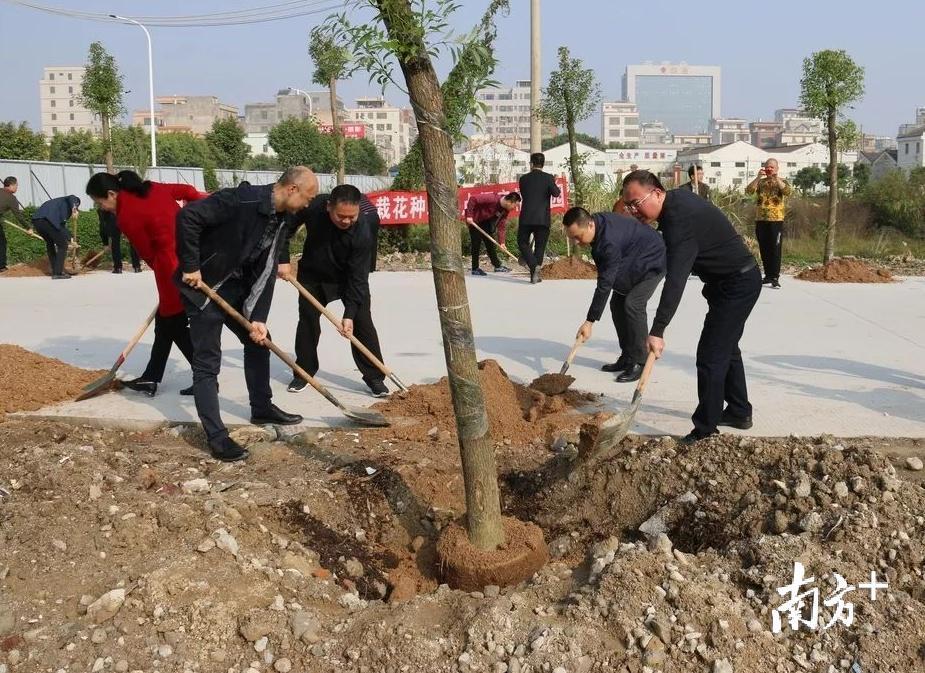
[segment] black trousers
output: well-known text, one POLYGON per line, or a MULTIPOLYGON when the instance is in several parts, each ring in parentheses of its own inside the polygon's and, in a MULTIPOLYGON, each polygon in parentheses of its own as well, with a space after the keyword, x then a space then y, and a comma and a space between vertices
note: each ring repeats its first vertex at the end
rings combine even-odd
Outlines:
POLYGON ((772 280, 778 280, 780 276, 782 253, 783 221, 756 221, 755 229, 764 271, 765 278, 772 280))
POLYGON ((544 226, 522 225, 518 226, 517 242, 519 251, 524 260, 531 271, 538 267, 542 266, 545 254, 546 247, 550 233, 549 227, 544 226), (530 236, 533 235, 533 246, 530 245, 530 236))
MULTIPOLYGON (((470 226, 469 228, 471 257, 472 262, 471 267, 473 271, 480 267, 479 260, 482 243, 484 242, 489 259, 495 268, 502 266, 498 256, 495 244, 487 237, 475 228, 470 226)), ((493 237, 495 234, 495 220, 492 219, 481 223, 477 223, 481 229, 485 231, 488 235, 493 237)))
POLYGON ((45 242, 52 275, 62 275, 64 271, 64 265, 70 239, 70 234, 66 228, 58 228, 45 218, 33 220, 33 227, 41 236, 45 242))
POLYGON ((190 334, 188 317, 184 312, 175 315, 164 317, 159 314, 155 315, 154 330, 155 336, 147 366, 140 378, 149 381, 158 382, 162 380, 172 346, 176 344, 188 362, 192 365, 194 352, 190 334))
POLYGON ((1 222, 0 224, 0 269, 4 269, 7 268, 7 244, 5 232, 5 228, 1 222))
MULTIPOLYGON (((110 234, 109 241, 113 264, 113 269, 121 270, 123 266, 123 261, 121 243, 121 234, 117 229, 115 234, 110 234)), ((141 270, 141 261, 133 246, 129 245, 129 250, 132 266, 136 270, 141 270)))
MULTIPOLYGON (((272 394, 269 381, 270 371, 270 350, 253 342, 248 332, 211 301, 202 311, 187 303, 187 312, 193 351, 193 390, 197 410, 210 447, 227 436, 228 431, 221 419, 218 396, 218 375, 220 371, 222 354, 221 345, 222 327, 226 326, 235 334, 244 347, 244 372, 252 415, 257 415, 270 410, 272 394)), ((217 292, 239 312, 248 292, 239 279, 227 279, 217 292)))
MULTIPOLYGON (((300 295, 299 300, 299 318, 296 333, 295 350, 297 364, 313 377, 320 368, 317 350, 321 333, 321 313, 300 295)), ((371 312, 371 302, 361 306, 354 320, 354 336, 382 362, 382 354, 377 331, 373 322, 371 312)), ((300 278, 299 282, 324 306, 340 298, 339 285, 300 278)), ((366 383, 384 380, 384 376, 356 347, 350 346, 354 361, 366 383)))
POLYGON ((614 324, 617 332, 621 355, 626 355, 634 364, 644 364, 648 355, 647 338, 648 334, 647 303, 665 274, 660 274, 644 280, 633 287, 627 294, 620 294, 614 291, 611 297, 610 306, 614 324))
POLYGON ((726 402, 730 414, 739 417, 750 416, 753 408, 748 399, 746 379, 739 343, 747 320, 758 299, 762 285, 761 275, 756 266, 746 272, 715 279, 705 280, 702 293, 709 305, 696 354, 698 405, 692 417, 695 432, 703 437, 716 430, 726 402))

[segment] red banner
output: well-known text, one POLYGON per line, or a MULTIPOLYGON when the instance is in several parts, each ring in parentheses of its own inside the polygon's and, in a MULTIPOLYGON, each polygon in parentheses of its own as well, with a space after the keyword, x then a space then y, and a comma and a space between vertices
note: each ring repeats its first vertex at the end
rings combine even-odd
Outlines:
MULTIPOLYGON (((381 223, 383 226, 429 223, 429 216, 426 192, 376 191, 367 195, 378 211, 381 223)), ((500 197, 518 189, 518 183, 483 185, 458 189, 458 216, 461 220, 469 199, 474 194, 492 193, 500 197)), ((555 213, 564 213, 568 207, 568 183, 565 177, 557 177, 556 182, 560 189, 560 196, 550 200, 551 211, 555 213)), ((519 207, 513 211, 512 216, 516 217, 519 213, 519 207)))

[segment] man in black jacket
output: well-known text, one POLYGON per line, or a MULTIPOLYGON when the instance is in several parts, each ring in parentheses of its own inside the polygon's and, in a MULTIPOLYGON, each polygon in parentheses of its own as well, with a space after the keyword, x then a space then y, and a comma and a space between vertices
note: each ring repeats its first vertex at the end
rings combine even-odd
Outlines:
MULTIPOLYGON (((103 245, 110 247, 113 266, 112 274, 121 274, 123 269, 121 243, 121 232, 118 227, 116 213, 97 208, 99 223, 100 238, 103 245)), ((137 274, 142 271, 140 258, 134 248, 129 243, 129 250, 133 269, 137 274)))
POLYGON ((643 223, 658 222, 667 248, 667 273, 659 304, 648 339, 650 349, 660 357, 664 349, 664 332, 678 307, 689 276, 693 273, 704 281, 703 294, 709 306, 698 346, 696 359, 699 403, 692 417, 694 428, 682 441, 690 443, 716 433, 718 424, 747 430, 752 424, 752 407, 748 398, 745 374, 739 344, 747 320, 760 294, 761 278, 756 261, 725 215, 714 205, 685 189, 666 191, 656 176, 644 169, 627 174, 623 182, 623 198, 629 210, 643 223))
POLYGON ((585 321, 578 331, 578 336, 586 341, 591 338, 593 323, 600 319, 608 298, 612 294, 610 305, 621 351, 618 361, 601 367, 606 372, 620 372, 616 379, 619 383, 639 380, 648 352, 646 337, 648 330, 646 307, 649 299, 665 274, 666 264, 665 246, 659 234, 652 228, 624 215, 603 212, 592 215, 580 207, 574 207, 565 214, 563 220, 566 236, 578 245, 590 245, 593 258, 597 266, 598 277, 596 289, 585 321))
MULTIPOLYGON (((344 337, 354 336, 381 361, 382 357, 378 336, 371 314, 371 299, 368 279, 375 246, 378 217, 373 218, 373 212, 362 209, 363 195, 354 185, 339 185, 328 195, 320 195, 305 209, 290 219, 289 239, 303 223, 306 228, 306 237, 297 275, 298 280, 323 306, 340 298, 344 305, 341 333, 344 337)), ((298 365, 313 377, 319 368, 317 349, 321 333, 320 312, 300 295, 295 348, 298 365)), ((388 396, 383 375, 356 347, 352 347, 353 360, 374 397, 388 396)), ((284 277, 291 273, 287 244, 281 252, 279 274, 284 277)), ((308 384, 296 373, 288 387, 289 392, 301 392, 308 384)))
POLYGON ((517 242, 520 253, 530 270, 532 285, 541 282, 540 272, 550 231, 550 199, 560 195, 560 190, 553 176, 542 170, 545 164, 545 157, 543 153, 532 153, 530 159, 531 171, 519 177, 519 188, 522 199, 518 228, 517 242), (532 247, 529 240, 532 234, 533 240, 532 247))
POLYGON ((194 354, 192 365, 196 407, 214 458, 225 461, 243 460, 248 452, 230 438, 220 415, 217 377, 220 370, 222 325, 227 325, 244 346, 244 369, 251 407, 251 423, 292 425, 301 422, 301 416, 284 412, 273 404, 269 380, 269 350, 262 345, 269 336, 266 324, 272 299, 280 248, 285 242, 287 213, 299 212, 317 194, 318 182, 312 171, 302 166, 288 168, 274 185, 246 186, 221 190, 204 199, 190 203, 178 213, 176 238, 179 267, 177 280, 189 318, 194 354), (197 289, 201 281, 207 284, 252 322, 250 334, 197 289))

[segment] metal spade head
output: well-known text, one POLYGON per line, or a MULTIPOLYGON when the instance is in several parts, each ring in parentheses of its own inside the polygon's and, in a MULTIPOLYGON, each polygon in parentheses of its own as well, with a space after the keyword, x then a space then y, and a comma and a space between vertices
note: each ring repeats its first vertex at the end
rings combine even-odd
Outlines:
POLYGON ((355 407, 342 406, 341 409, 344 415, 364 425, 375 427, 390 427, 389 421, 379 412, 355 407))

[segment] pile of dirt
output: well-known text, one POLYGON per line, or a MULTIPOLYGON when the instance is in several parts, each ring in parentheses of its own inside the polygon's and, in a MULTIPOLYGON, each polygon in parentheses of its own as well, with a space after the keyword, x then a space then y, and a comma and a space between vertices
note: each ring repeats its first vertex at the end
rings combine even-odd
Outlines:
POLYGON ((833 437, 769 439, 724 435, 684 448, 670 438, 627 438, 619 455, 599 463, 583 463, 570 454, 535 445, 535 468, 521 469, 505 449, 497 450, 504 513, 543 527, 551 560, 530 579, 515 586, 458 591, 439 585, 434 562, 437 539, 463 512, 458 447, 440 442, 390 442, 377 430, 308 432, 282 440, 276 432, 255 427, 234 436, 252 450, 248 463, 228 465, 211 461, 194 434, 176 427, 155 432, 129 432, 34 420, 0 422, 0 663, 11 670, 186 671, 383 671, 637 673, 644 671, 749 672, 917 671, 925 669, 925 492, 899 456, 891 463, 880 449, 923 456, 922 440, 838 440, 833 437), (853 587, 842 598, 853 606, 853 623, 793 632, 784 617, 783 633, 772 634, 773 613, 786 599, 776 590, 791 583, 796 560, 814 580, 798 591, 818 590, 821 622, 836 616, 836 572, 853 587), (447 504, 439 508, 415 475, 426 473, 447 504), (871 581, 886 582, 873 601, 857 584, 871 581))
POLYGON ((43 258, 29 263, 19 263, 9 266, 6 272, 0 274, 0 278, 5 277, 29 277, 50 276, 50 267, 47 258, 43 258))
POLYGON ((575 256, 560 258, 549 264, 543 264, 541 273, 544 280, 583 279, 596 279, 597 275, 596 266, 592 263, 579 258, 575 256))
MULTIPOLYGON (((484 394, 491 439, 509 446, 524 447, 547 436, 547 428, 556 428, 563 420, 563 415, 575 415, 573 409, 587 402, 588 395, 570 391, 562 395, 549 395, 512 381, 496 361, 488 359, 479 363, 480 383, 484 394)), ((411 386, 407 394, 397 395, 373 406, 394 422, 394 427, 380 431, 396 438, 413 441, 437 441, 443 439, 455 445, 456 439, 455 418, 447 376, 432 384, 411 386)))
POLYGON ((6 413, 37 410, 49 404, 75 399, 85 385, 98 378, 106 372, 81 369, 67 364, 59 360, 43 356, 11 344, 0 344, 0 412, 6 413))
POLYGON ((874 267, 866 262, 855 258, 836 258, 824 265, 807 269, 797 274, 797 279, 816 282, 843 283, 884 283, 895 282, 892 274, 886 269, 874 267))

